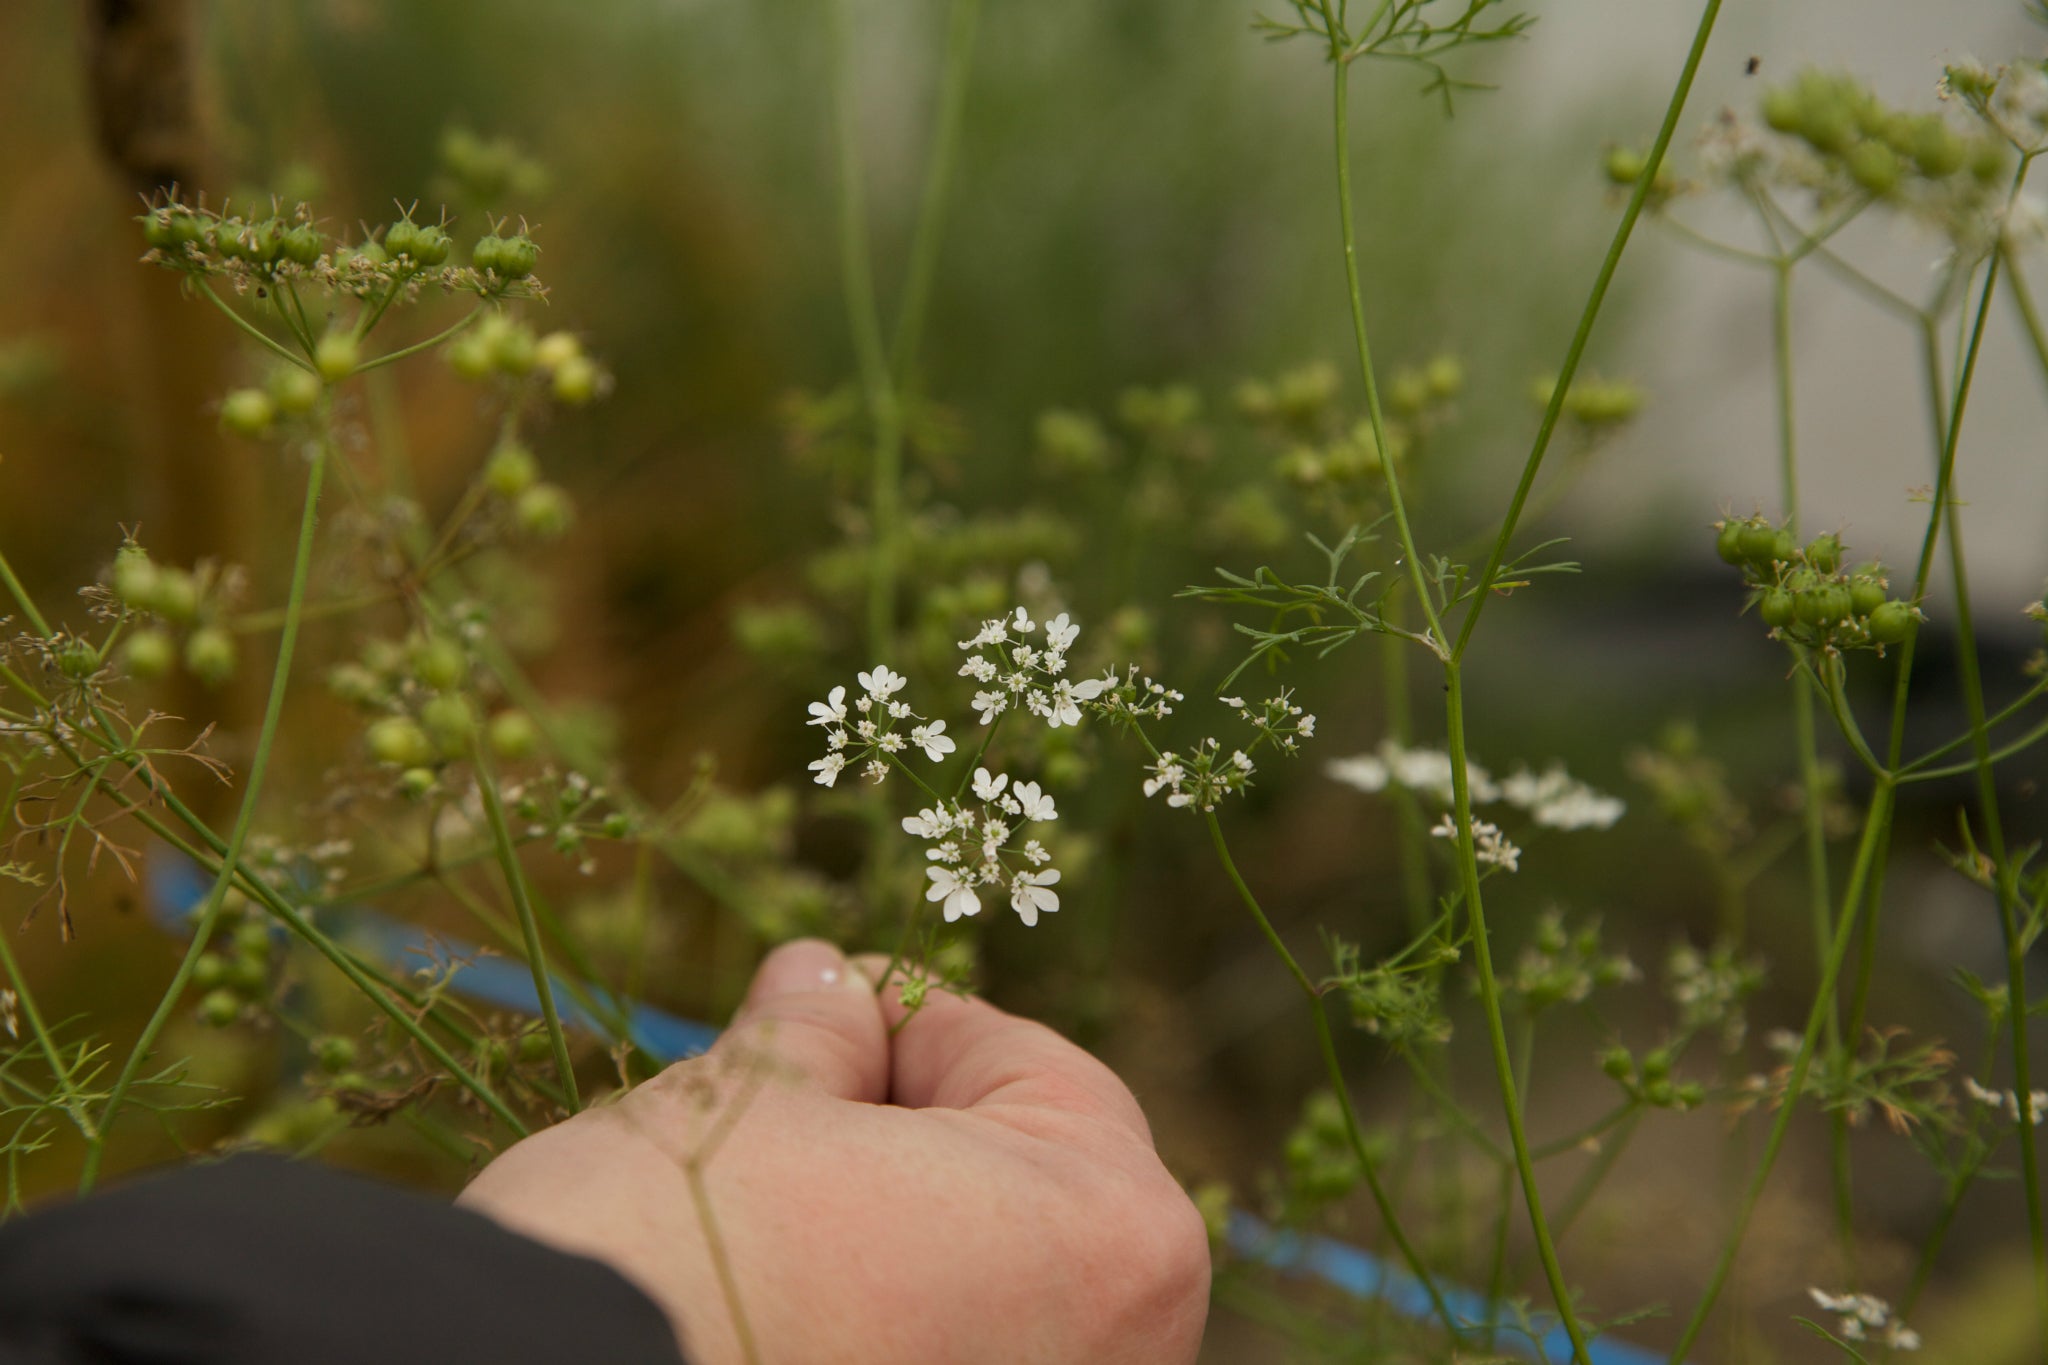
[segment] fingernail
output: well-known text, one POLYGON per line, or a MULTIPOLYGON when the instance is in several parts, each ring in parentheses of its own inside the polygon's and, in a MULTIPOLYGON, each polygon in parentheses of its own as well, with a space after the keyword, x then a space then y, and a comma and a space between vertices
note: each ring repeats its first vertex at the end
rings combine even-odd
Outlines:
POLYGON ((757 1003, 789 994, 839 990, 867 990, 871 988, 835 946, 823 940, 805 938, 782 945, 770 953, 759 968, 749 992, 749 1003, 757 1003))

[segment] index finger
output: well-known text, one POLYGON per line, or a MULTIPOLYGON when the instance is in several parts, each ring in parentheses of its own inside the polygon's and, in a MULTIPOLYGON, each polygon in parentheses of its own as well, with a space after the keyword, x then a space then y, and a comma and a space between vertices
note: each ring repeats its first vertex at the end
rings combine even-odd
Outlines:
POLYGON ((893 984, 881 993, 885 1017, 894 1033, 890 1100, 901 1107, 974 1109, 1007 1104, 1072 1113, 1110 1123, 1151 1146, 1149 1126, 1132 1092, 1105 1064, 1043 1024, 1009 1014, 983 1000, 934 991, 914 1013, 904 1006, 893 984))

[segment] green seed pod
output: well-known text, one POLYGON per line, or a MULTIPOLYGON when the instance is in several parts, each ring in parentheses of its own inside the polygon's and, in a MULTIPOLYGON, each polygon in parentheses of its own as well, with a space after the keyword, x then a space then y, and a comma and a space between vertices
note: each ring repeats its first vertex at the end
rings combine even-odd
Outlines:
POLYGON ((489 376, 494 368, 492 350, 485 336, 474 332, 458 339, 447 348, 447 356, 450 364, 461 377, 472 380, 480 380, 489 376))
POLYGON ((146 628, 132 633, 123 646, 122 663, 129 676, 142 681, 154 680, 167 674, 176 662, 177 652, 175 642, 168 632, 158 628, 146 628))
POLYGON ((314 361, 321 378, 330 384, 339 382, 354 373, 360 358, 360 350, 355 337, 347 331, 330 331, 321 337, 315 347, 314 361))
POLYGON ((261 438, 269 432, 276 416, 275 406, 268 394, 259 389, 246 388, 233 391, 224 398, 221 408, 222 426, 231 433, 251 439, 261 438))
POLYGON ((211 990, 220 986, 225 982, 228 972, 228 963, 219 953, 206 952, 195 962, 191 979, 201 990, 211 990))
POLYGON ((550 483, 538 483, 521 494, 514 504, 515 521, 523 534, 539 540, 557 540, 569 530, 574 518, 573 505, 565 491, 550 483))
POLYGON ((149 609, 169 621, 180 624, 188 623, 196 617, 200 602, 198 583, 191 574, 177 569, 165 568, 160 571, 149 609))
POLYGON ((1778 531, 1773 525, 1759 518, 1743 523, 1738 542, 1743 559, 1752 565, 1767 566, 1775 559, 1778 542, 1778 531))
POLYGON ((282 238, 281 248, 283 256, 294 263, 303 266, 312 266, 323 253, 324 243, 320 233, 309 224, 302 224, 287 231, 282 238))
POLYGON ((500 273, 501 252, 504 245, 504 239, 494 234, 490 234, 479 239, 472 248, 472 265, 478 270, 493 273, 500 273))
POLYGON ((1888 601, 1884 585, 1872 578, 1859 576, 1850 583, 1851 610, 1856 617, 1867 617, 1888 601))
POLYGON ((286 366, 274 371, 268 380, 267 389, 278 411, 290 416, 301 416, 309 412, 317 405, 323 388, 320 377, 296 366, 286 366))
POLYGON ((1881 196, 1891 193, 1898 185, 1901 174, 1898 158, 1888 146, 1877 140, 1865 140, 1852 147, 1846 157, 1846 166, 1851 177, 1858 185, 1875 195, 1881 196))
POLYGON ((1648 1080, 1662 1080, 1670 1075, 1674 1059, 1669 1049, 1660 1047, 1646 1054, 1642 1059, 1641 1074, 1648 1080))
POLYGON ((431 769, 424 767, 411 767, 401 773, 398 786, 401 795, 410 800, 421 800, 436 789, 438 782, 437 774, 431 769))
POLYGON ((1394 374, 1387 386, 1387 407, 1393 412, 1402 416, 1413 417, 1421 413, 1430 402, 1430 393, 1426 379, 1420 371, 1404 367, 1394 374))
MULTIPOLYGON (((536 347, 536 359, 542 367, 552 370, 583 356, 582 344, 574 333, 558 330, 540 337, 536 347)), ((1093 439, 1106 447, 1107 439, 1094 419, 1083 414, 1062 413, 1054 412, 1042 416, 1039 425, 1039 437, 1042 446, 1046 436, 1045 417, 1064 418, 1071 422, 1077 421, 1090 429, 1081 435, 1083 440, 1093 439)))
POLYGON ((231 635, 220 626, 205 626, 194 631, 187 639, 185 650, 185 665, 192 674, 208 686, 218 686, 233 674, 237 660, 237 648, 231 635))
POLYGON ((442 229, 433 225, 421 225, 415 231, 412 255, 421 265, 429 267, 440 266, 446 262, 452 250, 452 242, 442 229))
POLYGON ((1776 87, 1766 91, 1761 103, 1760 112, 1765 124, 1776 132, 1793 133, 1803 122, 1803 110, 1798 94, 1791 87, 1776 87))
POLYGON ((376 762, 390 766, 407 768, 425 766, 434 759, 434 748, 427 735, 416 722, 405 716, 389 716, 374 722, 365 734, 371 756, 376 762))
POLYGON ((431 636, 415 640, 411 652, 411 666, 414 677, 424 686, 437 691, 447 691, 461 685, 468 673, 468 656, 458 642, 445 636, 431 636))
POLYGON ((1969 155, 1969 148, 1941 116, 1931 114, 1922 117, 1917 126, 1911 156, 1922 172, 1931 178, 1942 178, 1961 170, 1969 155))
POLYGON ((1717 554, 1722 561, 1732 565, 1744 563, 1745 557, 1742 546, 1743 522, 1730 518, 1718 524, 1715 546, 1717 554))
POLYGON ((1907 602, 1893 600, 1885 602, 1871 612, 1866 623, 1866 628, 1872 639, 1880 644, 1900 644, 1910 638, 1917 628, 1917 618, 1911 606, 1907 602))
POLYGON ((1781 529, 1774 535, 1770 560, 1775 563, 1794 563, 1799 555, 1799 547, 1796 539, 1788 529, 1781 529))
POLYGON ((331 693, 341 700, 357 706, 367 706, 379 703, 386 698, 386 688, 376 673, 358 663, 346 662, 332 667, 327 676, 327 684, 331 693))
POLYGON ((578 355, 567 359, 554 369, 552 377, 552 390, 557 400, 572 406, 581 406, 588 403, 597 395, 599 374, 596 364, 585 357, 578 355))
POLYGON ((494 450, 484 470, 484 482, 491 491, 502 497, 515 498, 536 483, 539 477, 538 461, 530 450, 516 441, 507 439, 494 450))
POLYGON ((1651 1105, 1664 1108, 1675 1107, 1678 1099, 1677 1089, 1669 1080, 1659 1079, 1649 1082, 1644 1089, 1644 1098, 1651 1105))
POLYGON ((1606 1051, 1600 1059, 1600 1067, 1604 1074, 1615 1080, 1627 1080, 1634 1072, 1634 1058, 1627 1048, 1617 1046, 1606 1051))
POLYGON ((493 752, 503 760, 518 761, 531 756, 537 749, 540 735, 535 722, 524 711, 506 710, 492 717, 487 728, 488 739, 493 752))
POLYGON ((237 926, 232 937, 232 942, 237 952, 246 955, 260 957, 267 955, 272 946, 273 939, 268 925, 258 920, 248 920, 237 926))
POLYGON ((129 544, 117 551, 110 575, 110 585, 115 595, 131 609, 147 610, 158 589, 161 572, 141 546, 129 544))
POLYGON ((345 1071, 336 1075, 332 1082, 333 1090, 340 1092, 363 1094, 370 1092, 374 1088, 367 1075, 359 1071, 345 1071))
POLYGON ((444 693, 428 700, 421 708, 421 723, 441 754, 450 758, 459 757, 467 753, 474 742, 477 726, 475 715, 466 698, 458 694, 444 693))
POLYGON ((358 1048, 352 1039, 336 1035, 324 1035, 313 1040, 309 1048, 316 1062, 323 1070, 333 1073, 345 1071, 357 1061, 358 1048))
POLYGON ((1847 587, 1830 583, 1796 595, 1795 610, 1798 619, 1803 623, 1819 627, 1833 626, 1848 618, 1851 610, 1851 601, 1847 587))
POLYGON ((383 239, 383 248, 391 258, 416 258, 419 243, 419 228, 408 219, 402 219, 389 225, 383 239))
POLYGON ((1843 546, 1838 536, 1833 533, 1826 533, 1812 540, 1805 548, 1805 557, 1807 564, 1820 573, 1831 574, 1838 568, 1842 557, 1843 546))
POLYGON ((246 996, 260 995, 268 987, 269 975, 267 963, 264 958, 243 956, 235 958, 228 965, 227 986, 246 996))
POLYGON ((632 824, 630 818, 623 813, 615 812, 606 816, 601 826, 602 837, 617 840, 627 838, 632 832, 632 824))
POLYGON ((537 348, 535 336, 529 328, 498 316, 479 329, 488 339, 488 352, 493 369, 510 375, 521 376, 531 372, 537 363, 537 348))
POLYGON ((509 279, 522 279, 531 275, 536 267, 540 248, 536 243, 522 234, 502 240, 497 253, 497 273, 509 279))
POLYGON ((231 1025, 239 1018, 242 1007, 240 998, 228 989, 217 989, 207 993, 199 1003, 198 1012, 200 1020, 206 1025, 219 1028, 231 1025))
POLYGON ((1759 601, 1759 616, 1769 627, 1780 628, 1789 625, 1795 617, 1795 600, 1793 594, 1781 588, 1770 588, 1765 591, 1759 601))
POLYGON ((1632 148, 1614 147, 1606 153, 1603 163, 1603 169, 1607 179, 1613 184, 1619 186, 1633 185, 1641 176, 1647 163, 1643 155, 1632 148))
POLYGON ((1425 367, 1424 373, 1433 397, 1439 400, 1447 400, 1456 396, 1462 391, 1465 383, 1465 373, 1462 363, 1455 355, 1444 353, 1433 357, 1425 367))
POLYGON ((1686 1082, 1679 1085, 1676 1090, 1676 1098, 1680 1107, 1688 1110, 1697 1108, 1706 1100, 1706 1092, 1703 1086, 1695 1082, 1686 1082))
POLYGON ((278 221, 273 218, 249 226, 239 237, 244 258, 257 265, 268 265, 276 261, 282 252, 284 232, 278 221))
POLYGON ((538 1063, 552 1056, 553 1050, 551 1038, 544 1032, 531 1032, 520 1035, 517 1044, 517 1055, 520 1062, 526 1064, 538 1063))
POLYGON ((1969 167, 1971 175, 1981 184, 1990 185, 2003 179, 2007 172, 2007 161, 2008 148, 2003 140, 1995 136, 1987 136, 1977 140, 1971 148, 1969 155, 1969 167))

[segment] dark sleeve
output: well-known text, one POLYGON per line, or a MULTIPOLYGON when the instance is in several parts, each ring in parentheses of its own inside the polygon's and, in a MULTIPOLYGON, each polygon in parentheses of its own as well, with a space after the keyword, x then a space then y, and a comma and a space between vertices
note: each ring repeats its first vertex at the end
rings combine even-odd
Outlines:
POLYGON ((240 1157, 151 1177, 0 1226, 0 1363, 16 1365, 439 1365, 473 1361, 501 1365, 682 1365, 669 1320, 649 1298, 608 1266, 531 1241, 463 1208, 311 1165, 261 1157, 240 1157))

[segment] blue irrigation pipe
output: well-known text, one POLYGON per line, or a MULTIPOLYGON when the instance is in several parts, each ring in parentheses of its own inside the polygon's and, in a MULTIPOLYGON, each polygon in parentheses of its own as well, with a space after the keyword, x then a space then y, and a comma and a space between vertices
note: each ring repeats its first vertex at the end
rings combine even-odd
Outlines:
MULTIPOLYGON (((1328 1237, 1277 1230, 1243 1210, 1231 1210, 1226 1237, 1233 1252, 1285 1275, 1318 1281, 1358 1299, 1379 1300, 1400 1317, 1432 1325, 1437 1319, 1428 1293, 1414 1276, 1368 1251, 1328 1237)), ((453 989, 471 999, 518 1013, 539 1014, 539 1001, 531 972, 523 962, 482 954, 479 946, 413 926, 366 908, 349 908, 345 935, 352 946, 395 966, 450 956, 468 962, 454 978, 453 989)), ((1454 1319, 1478 1332, 1493 1322, 1504 1337, 1500 1348, 1540 1361, 1570 1359, 1572 1344, 1561 1326, 1530 1339, 1481 1292, 1439 1282, 1438 1289, 1454 1319)), ((714 1044, 721 1030, 642 1004, 617 1001, 633 1044, 664 1063, 703 1054, 714 1044)), ((176 855, 160 852, 148 864, 148 898, 153 919, 167 930, 180 935, 211 887, 195 865, 176 855)), ((1664 1356, 1603 1336, 1588 1343, 1590 1365, 1664 1365, 1664 1356)), ((555 988, 564 1022, 594 1033, 605 1031, 599 1022, 569 1000, 558 977, 555 988)))

